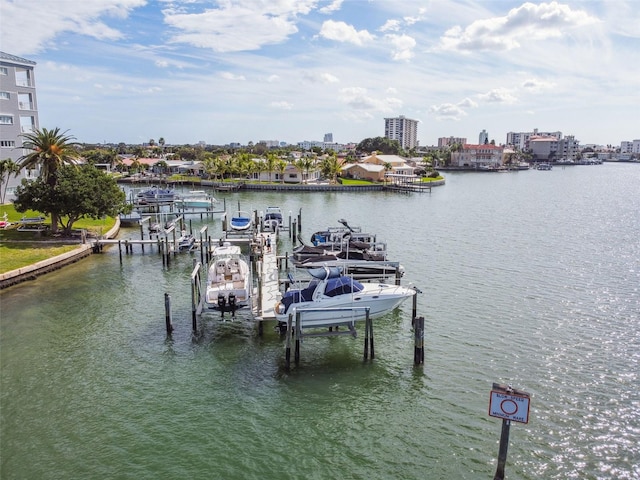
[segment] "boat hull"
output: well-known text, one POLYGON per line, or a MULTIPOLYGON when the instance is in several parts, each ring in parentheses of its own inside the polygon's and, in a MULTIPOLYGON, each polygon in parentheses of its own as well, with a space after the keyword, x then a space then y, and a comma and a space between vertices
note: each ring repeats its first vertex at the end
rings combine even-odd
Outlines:
POLYGON ((378 318, 395 309, 416 293, 414 289, 400 286, 381 284, 367 284, 364 290, 351 295, 344 295, 336 297, 324 297, 315 301, 293 303, 285 313, 278 313, 279 309, 276 305, 276 319, 280 322, 287 322, 290 315, 292 316, 292 324, 296 324, 296 314, 300 312, 301 326, 306 327, 319 327, 346 324, 365 320, 369 308, 369 319, 378 318))

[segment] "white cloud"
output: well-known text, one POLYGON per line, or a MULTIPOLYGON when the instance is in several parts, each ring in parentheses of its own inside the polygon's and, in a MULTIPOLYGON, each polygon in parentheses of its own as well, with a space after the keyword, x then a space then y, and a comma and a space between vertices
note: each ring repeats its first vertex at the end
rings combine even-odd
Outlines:
POLYGON ((391 20, 387 20, 383 26, 379 28, 379 31, 384 32, 393 31, 395 32, 400 30, 400 24, 399 20, 393 19, 389 19, 391 20))
POLYGON ((516 103, 517 99, 508 89, 502 88, 496 88, 486 93, 478 95, 478 98, 484 101, 491 103, 498 103, 511 104, 516 103))
POLYGON ((168 62, 165 60, 157 60, 155 63, 156 66, 160 68, 166 68, 169 66, 169 62, 168 62))
POLYGON ((391 43, 394 47, 392 55, 393 60, 407 60, 411 59, 414 55, 413 50, 416 45, 415 39, 407 35, 398 35, 390 34, 385 36, 391 43))
POLYGON ((319 73, 315 71, 306 71, 301 75, 306 82, 316 84, 327 84, 338 83, 339 79, 331 73, 325 72, 319 73))
POLYGON ((467 97, 456 104, 448 103, 444 103, 440 105, 435 105, 430 107, 429 112, 435 115, 438 120, 447 120, 458 121, 468 115, 465 109, 475 108, 478 107, 478 103, 467 97))
POLYGON ((221 4, 221 8, 213 8, 197 13, 187 13, 170 7, 163 11, 165 23, 178 31, 170 40, 174 43, 185 43, 201 48, 207 48, 219 52, 231 52, 257 50, 265 45, 282 43, 297 31, 296 22, 298 16, 307 14, 315 4, 315 0, 281 0, 277 2, 265 2, 258 0, 229 0, 221 4))
POLYGON ((330 4, 326 6, 319 9, 318 11, 321 13, 326 14, 330 14, 336 11, 340 10, 343 0, 333 0, 330 4))
POLYGON ((569 6, 554 2, 535 4, 527 2, 517 8, 510 10, 506 16, 477 20, 465 28, 456 26, 448 30, 441 39, 441 47, 446 50, 474 51, 481 50, 509 50, 520 47, 523 41, 548 39, 560 37, 572 28, 592 25, 598 22, 598 19, 581 10, 574 10, 569 6))
POLYGON ((234 73, 228 72, 220 72, 220 77, 227 80, 236 81, 243 81, 247 79, 242 75, 232 74, 234 73))
POLYGON ((478 103, 468 98, 464 98, 460 103, 459 101, 457 105, 462 108, 474 108, 478 107, 478 103))
POLYGON ((435 115, 437 119, 442 120, 450 120, 457 121, 468 114, 459 106, 449 103, 444 103, 440 105, 434 105, 430 107, 429 112, 435 115))
POLYGON ((356 45, 361 46, 368 42, 372 41, 375 38, 366 30, 357 31, 352 25, 339 21, 328 20, 324 22, 319 33, 323 37, 327 39, 342 42, 352 43, 356 45))
POLYGON ((380 98, 379 97, 370 95, 366 89, 361 87, 351 87, 340 90, 340 100, 352 108, 358 110, 370 110, 380 112, 391 112, 396 110, 402 106, 402 101, 394 97, 380 98))
POLYGON ((41 0, 24 0, 18 1, 0 0, 0 9, 2 17, 11 21, 3 21, 0 31, 0 42, 3 51, 18 55, 28 55, 40 52, 61 33, 70 32, 102 40, 117 40, 126 37, 123 32, 109 27, 98 18, 103 16, 119 18, 126 18, 132 10, 146 4, 146 0, 95 0, 80 2, 73 2, 62 0, 48 0, 44 9, 41 0))
POLYGON ((544 81, 533 78, 526 80, 522 82, 521 87, 527 91, 536 92, 540 92, 540 91, 553 88, 556 84, 553 82, 544 81))

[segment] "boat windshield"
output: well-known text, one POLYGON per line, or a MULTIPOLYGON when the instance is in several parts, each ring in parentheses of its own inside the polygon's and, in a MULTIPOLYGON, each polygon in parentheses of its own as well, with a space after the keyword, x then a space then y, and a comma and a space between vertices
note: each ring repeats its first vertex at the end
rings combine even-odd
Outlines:
POLYGON ((349 277, 345 276, 341 276, 337 278, 332 278, 328 280, 325 289, 325 295, 329 297, 333 297, 339 295, 354 293, 364 290, 364 286, 359 282, 354 280, 349 277))
POLYGON ((309 282, 307 287, 303 289, 296 289, 287 291, 282 298, 282 302, 285 306, 285 311, 288 310, 289 306, 293 303, 309 302, 313 300, 313 294, 319 283, 320 280, 314 279, 309 282))

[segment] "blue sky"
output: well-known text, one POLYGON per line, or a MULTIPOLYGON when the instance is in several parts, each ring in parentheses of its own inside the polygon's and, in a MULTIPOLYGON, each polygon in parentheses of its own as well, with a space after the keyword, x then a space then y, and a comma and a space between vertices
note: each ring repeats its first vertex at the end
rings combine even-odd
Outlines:
POLYGON ((163 137, 168 144, 285 141, 322 140, 325 133, 333 133, 334 142, 347 143, 384 135, 384 118, 402 115, 417 120, 420 145, 434 145, 441 136, 465 137, 473 144, 484 128, 497 143, 504 143, 508 131, 562 131, 564 135, 574 135, 583 144, 614 144, 640 138, 640 0, 531 2, 517 1, 361 0, 175 0, 0 0, 0 50, 37 62, 36 77, 41 128, 61 127, 82 142, 115 142, 140 143, 163 137))

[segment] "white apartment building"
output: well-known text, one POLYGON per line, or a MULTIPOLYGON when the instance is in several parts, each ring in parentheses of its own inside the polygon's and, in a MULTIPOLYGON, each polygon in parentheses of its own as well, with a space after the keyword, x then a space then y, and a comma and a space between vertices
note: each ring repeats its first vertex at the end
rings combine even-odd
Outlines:
POLYGON ((414 149, 418 146, 417 135, 417 120, 409 119, 401 115, 401 116, 393 118, 385 118, 385 138, 398 141, 403 149, 408 150, 414 149))
MULTIPOLYGON (((0 51, 0 159, 10 159, 15 162, 26 153, 22 148, 22 139, 21 134, 33 132, 39 128, 38 114, 34 71, 36 63, 32 61, 0 51)), ((15 188, 23 178, 36 178, 40 173, 36 171, 25 171, 20 173, 18 177, 11 175, 4 180, 8 182, 6 199, 11 201, 15 188)))
POLYGON ((621 141, 620 154, 640 154, 640 139, 636 139, 632 141, 621 141))
POLYGON ((489 142, 489 136, 485 129, 484 129, 480 132, 479 137, 479 144, 485 144, 489 142))
POLYGON ((554 132, 539 132, 537 128, 532 132, 507 132, 506 145, 516 148, 521 151, 525 151, 530 150, 530 141, 532 137, 554 137, 558 140, 562 140, 562 132, 558 131, 554 132))

